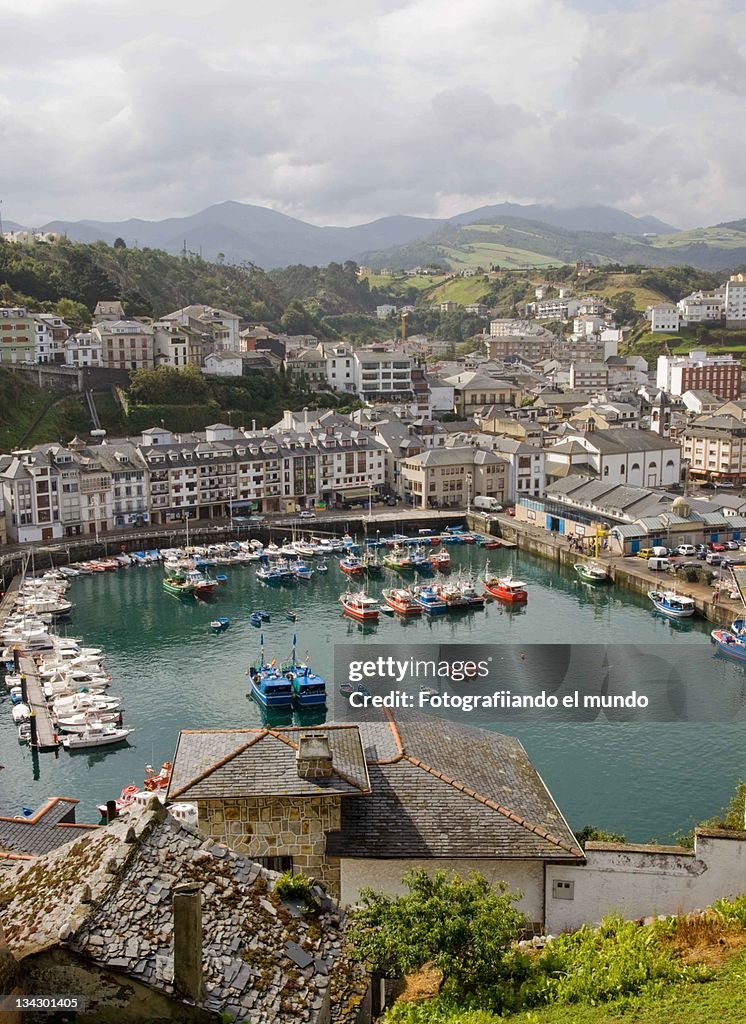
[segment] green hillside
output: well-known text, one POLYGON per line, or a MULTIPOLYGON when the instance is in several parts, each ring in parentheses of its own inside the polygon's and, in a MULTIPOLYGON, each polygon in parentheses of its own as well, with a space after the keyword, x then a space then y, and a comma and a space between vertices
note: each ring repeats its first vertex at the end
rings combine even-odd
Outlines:
POLYGON ((681 264, 689 264, 702 270, 720 270, 746 263, 746 224, 742 222, 659 235, 629 236, 595 232, 565 230, 540 223, 505 217, 490 223, 443 227, 424 239, 381 252, 364 254, 360 261, 376 268, 384 266, 404 267, 441 262, 456 270, 469 266, 489 266, 494 263, 504 269, 551 266, 587 258, 599 266, 610 263, 662 267, 681 264))

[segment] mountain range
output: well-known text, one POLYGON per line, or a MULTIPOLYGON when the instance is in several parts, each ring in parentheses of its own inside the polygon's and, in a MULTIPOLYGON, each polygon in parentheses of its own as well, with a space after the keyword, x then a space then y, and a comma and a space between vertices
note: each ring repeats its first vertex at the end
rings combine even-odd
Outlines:
MULTIPOLYGON (((172 253, 197 252, 210 261, 223 257, 229 263, 249 262, 267 270, 292 264, 320 265, 352 259, 359 260, 369 254, 381 254, 420 242, 445 229, 458 229, 472 225, 508 223, 515 220, 537 223, 560 232, 581 232, 640 238, 648 234, 668 235, 678 230, 652 216, 637 217, 607 206, 587 206, 564 209, 535 204, 523 205, 508 203, 482 207, 445 219, 404 216, 390 216, 352 227, 326 227, 314 225, 261 206, 227 201, 209 207, 193 215, 156 221, 137 219, 115 222, 89 220, 73 221, 51 221, 37 230, 60 232, 75 241, 112 243, 119 237, 129 246, 157 248, 172 253)), ((20 225, 5 221, 4 230, 20 230, 20 225)))

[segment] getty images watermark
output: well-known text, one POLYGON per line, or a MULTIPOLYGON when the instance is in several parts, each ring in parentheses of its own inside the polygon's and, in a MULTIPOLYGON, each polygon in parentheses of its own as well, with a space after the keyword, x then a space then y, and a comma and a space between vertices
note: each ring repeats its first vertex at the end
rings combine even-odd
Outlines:
POLYGON ((368 643, 336 646, 335 653, 335 689, 334 712, 336 717, 366 717, 386 708, 470 720, 474 725, 513 721, 618 722, 673 721, 733 721, 746 718, 746 686, 743 670, 718 656, 710 645, 543 645, 380 645, 368 643))

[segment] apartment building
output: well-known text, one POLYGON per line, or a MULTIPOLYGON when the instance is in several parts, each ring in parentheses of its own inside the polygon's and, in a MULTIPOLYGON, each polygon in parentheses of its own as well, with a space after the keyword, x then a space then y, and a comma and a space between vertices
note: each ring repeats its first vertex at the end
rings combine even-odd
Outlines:
POLYGON ((572 390, 581 390, 593 393, 607 389, 609 373, 606 363, 602 361, 590 361, 588 362, 573 362, 570 367, 569 385, 572 390))
POLYGON ((228 311, 202 304, 192 304, 161 317, 162 321, 175 323, 185 327, 192 326, 202 333, 208 333, 213 339, 213 349, 220 351, 240 351, 240 317, 228 311))
POLYGON ((575 316, 581 309, 581 302, 575 298, 564 297, 560 298, 546 299, 530 304, 529 309, 537 320, 557 320, 564 321, 575 316))
POLYGON ((659 304, 651 305, 646 308, 645 314, 650 323, 650 330, 654 333, 660 332, 669 333, 674 333, 679 331, 680 323, 680 313, 677 305, 673 303, 661 303, 659 304))
POLYGON ((88 332, 81 332, 71 335, 63 344, 63 361, 65 365, 78 368, 87 367, 103 367, 103 350, 101 340, 98 334, 92 331, 88 332))
POLYGON ((0 364, 33 363, 37 361, 37 322, 32 314, 24 307, 0 307, 0 364))
POLYGON ((741 273, 731 276, 725 287, 724 311, 726 327, 733 329, 743 329, 746 325, 746 275, 741 273))
POLYGON ((36 324, 36 363, 53 363, 62 361, 64 357, 64 345, 71 332, 69 326, 59 317, 53 314, 41 313, 33 314, 36 324))
POLYGON ((467 507, 477 495, 495 498, 502 505, 506 500, 507 472, 508 462, 494 451, 470 445, 466 446, 435 448, 402 460, 400 464, 401 482, 404 494, 416 508, 467 507))
POLYGON ((511 318, 496 318, 490 321, 489 328, 490 337, 526 337, 534 335, 542 335, 546 329, 528 320, 511 318))
POLYGON ((721 320, 725 306, 725 288, 709 291, 697 290, 678 301, 677 306, 679 312, 681 324, 686 326, 709 323, 719 324, 721 320))
POLYGON ((93 326, 92 332, 101 345, 103 364, 106 368, 127 370, 150 369, 154 366, 153 349, 153 325, 129 320, 121 321, 103 321, 93 326))
POLYGON ((355 391, 362 400, 376 401, 389 400, 399 401, 412 398, 412 359, 396 351, 390 351, 378 346, 356 349, 354 356, 354 383, 355 391))
POLYGON ((723 415, 722 411, 717 415, 700 417, 680 434, 683 458, 688 464, 688 473, 692 480, 741 485, 746 483, 746 422, 729 415, 723 415))
MULTIPOLYGON (((538 445, 506 435, 494 436, 487 434, 480 434, 475 436, 481 447, 488 447, 507 461, 506 491, 506 502, 511 504, 516 502, 522 496, 540 496, 544 493, 545 479, 545 450, 538 445)), ((488 427, 489 423, 483 423, 483 430, 488 427)))
POLYGON ((298 507, 312 506, 321 502, 332 505, 378 492, 385 480, 384 449, 371 432, 331 425, 306 431, 243 432, 218 424, 206 428, 204 439, 183 440, 165 431, 152 429, 143 433, 140 451, 148 467, 151 518, 154 524, 165 524, 187 518, 220 518, 245 510, 268 512, 292 512, 298 507))
POLYGON ((671 356, 663 355, 658 357, 657 365, 656 386, 674 396, 680 396, 691 390, 707 390, 726 401, 740 398, 742 385, 742 367, 740 362, 730 355, 709 356, 705 350, 691 350, 687 356, 671 356))
POLYGON ((513 335, 499 334, 485 338, 487 354, 490 360, 501 360, 512 357, 519 357, 530 363, 535 363, 551 357, 556 343, 556 338, 551 332, 542 329, 539 334, 519 334, 513 335))

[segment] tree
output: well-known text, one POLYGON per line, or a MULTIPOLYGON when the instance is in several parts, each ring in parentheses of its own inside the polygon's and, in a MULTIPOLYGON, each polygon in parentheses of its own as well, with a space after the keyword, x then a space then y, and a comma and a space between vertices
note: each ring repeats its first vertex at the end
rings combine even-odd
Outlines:
POLYGON ((91 314, 87 307, 81 303, 67 298, 62 298, 55 303, 54 308, 54 313, 58 316, 71 328, 75 331, 87 330, 90 327, 92 320, 91 314))
POLYGON ((121 237, 117 237, 113 243, 113 248, 118 249, 126 249, 127 247, 125 240, 121 237))
POLYGON ((637 318, 638 312, 635 305, 635 297, 632 291, 626 290, 617 293, 610 298, 610 302, 615 311, 615 316, 617 324, 628 324, 632 322, 637 318))
POLYGON ((444 984, 459 991, 472 991, 495 984, 505 955, 524 924, 524 916, 513 906, 522 894, 508 892, 505 883, 492 884, 482 875, 474 873, 467 879, 441 871, 431 875, 421 868, 407 873, 403 881, 409 892, 394 899, 370 889, 361 890, 361 906, 350 912, 351 924, 348 934, 355 954, 368 963, 372 969, 388 974, 404 975, 430 963, 443 972, 444 984))

